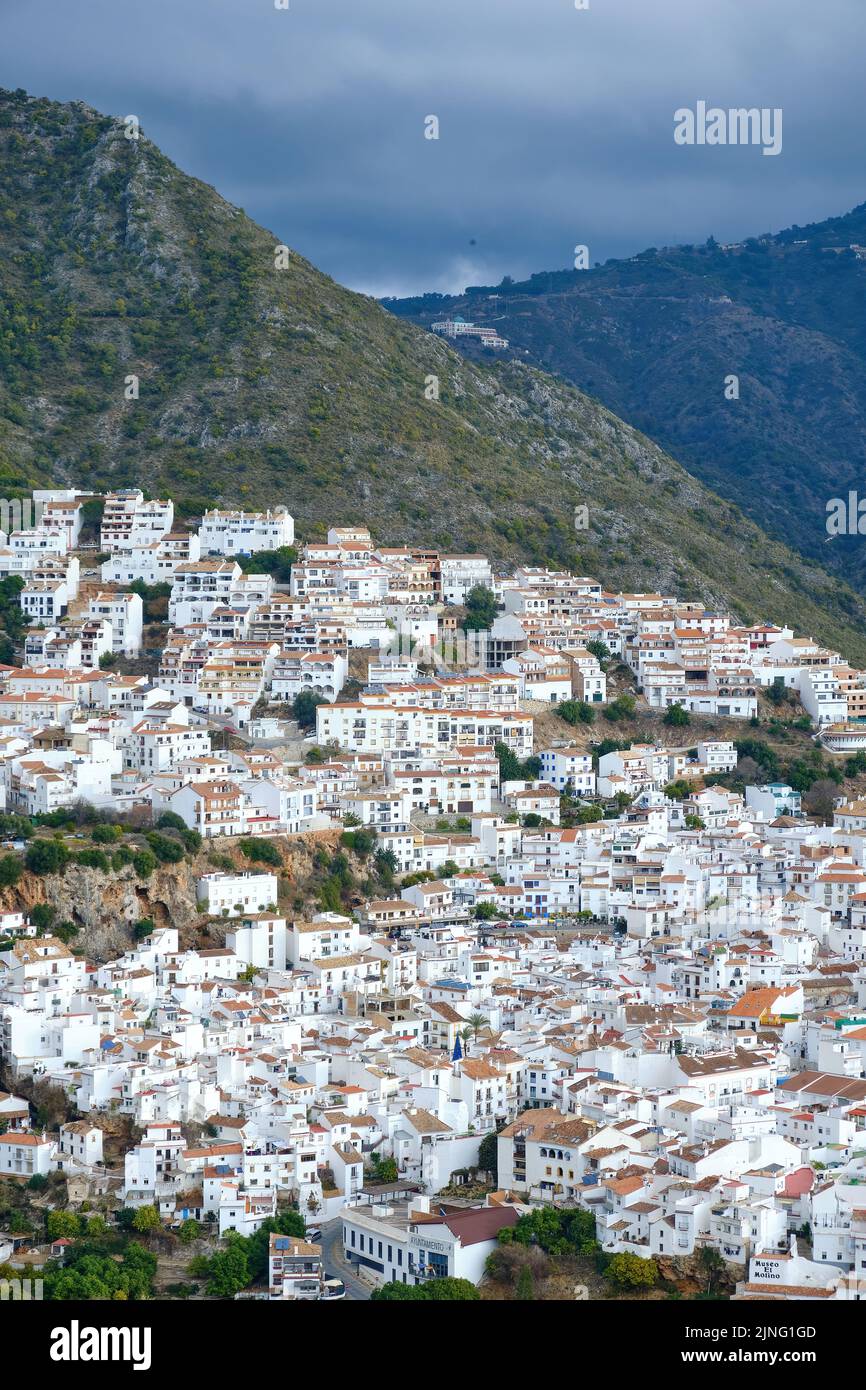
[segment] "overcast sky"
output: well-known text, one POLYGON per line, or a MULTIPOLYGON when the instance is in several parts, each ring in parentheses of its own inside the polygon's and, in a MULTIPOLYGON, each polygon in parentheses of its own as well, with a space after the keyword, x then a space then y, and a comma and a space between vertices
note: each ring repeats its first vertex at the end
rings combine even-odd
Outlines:
POLYGON ((82 99, 108 114, 138 114, 144 129, 183 169, 213 184, 229 199, 343 283, 376 295, 454 289, 572 264, 575 244, 588 244, 592 261, 673 242, 734 239, 839 213, 866 199, 863 149, 866 0, 593 0, 588 11, 575 10, 574 0, 289 0, 289 10, 276 10, 274 0, 0 0, 0 85, 62 100, 82 99), (759 147, 680 147, 673 141, 674 111, 701 101, 713 106, 783 108, 783 149, 777 157, 764 157, 759 147), (439 141, 424 139, 425 116, 440 119, 439 141))

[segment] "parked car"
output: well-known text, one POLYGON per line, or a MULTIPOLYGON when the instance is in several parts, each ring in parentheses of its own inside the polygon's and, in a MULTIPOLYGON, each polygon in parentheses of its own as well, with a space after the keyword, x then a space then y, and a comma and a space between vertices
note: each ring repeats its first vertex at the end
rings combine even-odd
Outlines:
POLYGON ((322 1235, 321 1229, 316 1227, 311 1227, 306 1229, 306 1236, 308 1240, 313 1243, 317 1243, 321 1241, 322 1235))

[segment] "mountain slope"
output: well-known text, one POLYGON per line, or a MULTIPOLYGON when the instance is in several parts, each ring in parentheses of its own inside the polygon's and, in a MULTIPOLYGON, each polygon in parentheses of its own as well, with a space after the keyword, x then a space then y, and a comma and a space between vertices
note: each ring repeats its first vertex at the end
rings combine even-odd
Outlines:
POLYGON ((619 587, 672 589, 711 603, 727 603, 743 617, 788 620, 866 661, 863 602, 846 587, 798 559, 698 483, 655 445, 580 392, 524 365, 478 366, 365 297, 346 291, 292 253, 286 269, 275 269, 275 239, 205 185, 181 173, 150 141, 125 139, 123 123, 87 109, 2 92, 0 103, 0 433, 0 486, 8 493, 37 479, 100 486, 144 484, 154 493, 170 491, 189 516, 218 501, 249 505, 287 500, 304 536, 321 535, 326 524, 366 520, 384 541, 487 549, 495 559, 525 558, 568 564, 619 587), (590 530, 576 535, 571 521, 576 503, 590 506, 590 530), (124 383, 139 378, 139 399, 125 399, 124 383), (425 384, 439 378, 439 400, 426 399, 425 384))
POLYGON ((611 261, 593 270, 541 273, 522 283, 472 288, 458 298, 427 297, 386 303, 396 313, 425 324, 449 310, 481 322, 492 319, 520 356, 597 395, 608 407, 648 433, 706 483, 744 508, 759 524, 866 591, 866 550, 860 538, 827 540, 826 500, 862 485, 866 461, 866 259, 850 247, 866 247, 866 203, 844 217, 723 248, 713 244, 651 250, 627 261, 611 261), (726 400, 723 383, 730 373, 739 376, 740 400, 726 400))

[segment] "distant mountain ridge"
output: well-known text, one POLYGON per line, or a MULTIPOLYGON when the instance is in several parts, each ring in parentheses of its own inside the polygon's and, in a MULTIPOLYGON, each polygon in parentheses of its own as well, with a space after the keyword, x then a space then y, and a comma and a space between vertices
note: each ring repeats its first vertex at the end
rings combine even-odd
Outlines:
POLYGON ((181 515, 195 515, 214 503, 253 506, 287 502, 303 538, 323 535, 327 525, 366 521, 381 541, 488 552, 495 561, 547 562, 596 575, 612 588, 667 591, 730 608, 742 618, 788 621, 866 663, 866 604, 844 584, 777 543, 593 398, 523 363, 475 364, 411 323, 402 322, 368 297, 346 291, 294 252, 277 251, 284 239, 257 226, 210 187, 182 173, 144 134, 131 141, 124 123, 77 103, 63 104, 0 91, 0 488, 7 497, 37 482, 112 487, 138 484, 176 499, 181 515), (575 532, 574 508, 589 507, 589 530, 575 532))
POLYGON ((763 527, 866 592, 866 547, 861 539, 827 539, 826 502, 857 487, 866 495, 866 203, 842 216, 720 248, 711 238, 706 245, 655 249, 587 271, 569 270, 535 274, 525 282, 470 287, 461 295, 382 301, 393 313, 425 325, 449 311, 494 326, 511 341, 513 355, 556 374, 598 397, 606 406, 657 441, 703 482, 739 505, 763 527), (739 399, 726 399, 724 384, 729 375, 738 377, 739 399))

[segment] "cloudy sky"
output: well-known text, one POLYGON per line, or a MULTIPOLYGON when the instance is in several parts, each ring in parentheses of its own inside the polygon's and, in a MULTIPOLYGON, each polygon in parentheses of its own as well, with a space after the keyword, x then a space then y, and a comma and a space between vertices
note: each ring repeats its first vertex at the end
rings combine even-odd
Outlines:
POLYGON ((583 12, 570 0, 288 0, 288 10, 263 0, 0 0, 0 84, 61 100, 82 99, 111 115, 137 114, 144 129, 182 168, 217 186, 224 195, 343 283, 373 294, 450 290, 571 264, 575 244, 588 244, 592 261, 679 241, 730 240, 839 213, 866 199, 862 147, 866 0, 592 0, 583 12), (701 101, 720 107, 781 107, 783 112, 783 151, 774 159, 751 147, 682 147, 673 143, 674 111, 701 101), (424 139, 425 117, 439 117, 440 139, 424 139))

